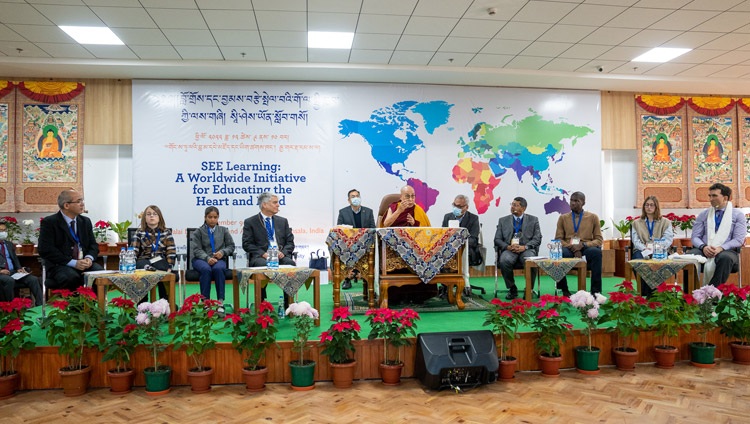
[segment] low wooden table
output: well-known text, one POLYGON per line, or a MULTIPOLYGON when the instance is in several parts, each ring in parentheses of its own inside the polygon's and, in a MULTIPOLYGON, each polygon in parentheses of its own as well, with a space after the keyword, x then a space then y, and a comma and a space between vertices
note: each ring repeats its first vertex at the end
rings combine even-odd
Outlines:
MULTIPOLYGON (((235 283, 233 288, 235 299, 235 303, 239 306, 239 291, 240 282, 243 278, 243 274, 247 273, 251 274, 249 278, 252 278, 254 287, 254 302, 256 311, 258 310, 261 302, 261 288, 266 286, 271 280, 263 273, 264 269, 240 268, 235 270, 235 283)), ((313 290, 313 307, 320 313, 320 270, 313 270, 307 281, 312 280, 313 290)), ((316 326, 320 326, 320 320, 319 318, 314 321, 316 326)))
MULTIPOLYGON (((537 263, 531 260, 525 260, 525 269, 524 269, 526 285, 525 292, 525 300, 530 302, 532 299, 532 291, 531 270, 536 268, 538 273, 544 272, 537 263)), ((572 269, 577 270, 578 280, 578 290, 586 290, 587 264, 585 261, 581 260, 572 269)))
MULTIPOLYGON (((685 265, 679 270, 681 271, 687 272, 687 293, 692 293, 696 288, 696 279, 697 271, 696 264, 691 261, 677 261, 669 259, 662 260, 649 260, 649 263, 662 264, 665 266, 670 263, 678 262, 685 265)), ((642 260, 634 260, 626 262, 625 277, 626 280, 631 280, 633 273, 633 262, 642 260)), ((636 274, 636 291, 640 294, 641 292, 642 274, 636 274)), ((676 274, 673 274, 676 278, 676 274)))

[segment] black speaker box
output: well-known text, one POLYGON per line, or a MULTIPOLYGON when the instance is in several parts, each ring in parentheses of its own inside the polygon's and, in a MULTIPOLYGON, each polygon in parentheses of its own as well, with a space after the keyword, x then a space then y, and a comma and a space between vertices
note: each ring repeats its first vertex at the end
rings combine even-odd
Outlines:
POLYGON ((417 335, 417 343, 415 369, 415 375, 428 389, 463 388, 495 382, 499 364, 495 341, 492 332, 488 330, 478 331, 423 333, 417 335))

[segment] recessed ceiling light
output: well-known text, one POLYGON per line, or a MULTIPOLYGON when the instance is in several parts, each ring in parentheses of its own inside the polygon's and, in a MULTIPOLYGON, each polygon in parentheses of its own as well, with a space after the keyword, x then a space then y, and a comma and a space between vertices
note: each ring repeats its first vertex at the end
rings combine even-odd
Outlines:
POLYGON ((308 48, 318 48, 341 49, 351 49, 354 33, 350 32, 332 32, 310 31, 308 33, 308 48))
POLYGON ((692 50, 687 48, 663 48, 655 48, 633 59, 632 62, 649 62, 662 63, 667 62, 692 50))
POLYGON ((60 28, 80 44, 93 44, 116 45, 122 45, 124 44, 108 27, 94 27, 72 26, 58 26, 60 28))

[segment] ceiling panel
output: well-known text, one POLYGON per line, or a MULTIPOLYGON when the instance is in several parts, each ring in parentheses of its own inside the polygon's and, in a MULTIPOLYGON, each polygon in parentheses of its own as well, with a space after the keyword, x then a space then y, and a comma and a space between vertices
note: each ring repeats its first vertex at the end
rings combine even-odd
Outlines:
POLYGON ((539 41, 547 41, 560 42, 575 43, 583 39, 597 29, 597 27, 576 25, 555 25, 538 38, 539 41))
POLYGON ((377 50, 386 50, 390 52, 395 49, 401 36, 393 34, 358 34, 354 36, 353 45, 353 49, 366 50, 370 51, 377 50))
POLYGON ((529 1, 513 18, 513 20, 525 22, 557 23, 575 8, 577 4, 545 1, 529 1))
POLYGON ((147 11, 160 28, 167 29, 206 29, 207 27, 202 14, 197 10, 174 9, 152 8, 147 11))
POLYGON ((134 28, 157 28, 157 25, 143 8, 123 7, 97 7, 91 9, 103 22, 107 26, 111 28, 121 27, 134 28))
POLYGON ((478 53, 488 41, 486 39, 474 38, 452 37, 447 37, 439 49, 439 51, 444 52, 478 53))
POLYGON ((290 12, 268 11, 256 10, 256 15, 259 29, 264 30, 281 31, 285 30, 292 31, 307 31, 307 15, 303 12, 290 12))
POLYGON ((143 45, 145 46, 131 45, 131 48, 140 59, 147 60, 175 60, 180 59, 180 57, 176 50, 171 46, 143 45))
POLYGON ((490 20, 468 19, 461 19, 453 29, 450 35, 452 36, 465 37, 481 37, 492 38, 498 33, 507 22, 506 21, 490 20))
POLYGON ((356 29, 358 33, 395 34, 402 34, 409 19, 409 15, 400 16, 390 15, 361 14, 356 29))
POLYGON ((412 17, 409 21, 404 32, 405 34, 416 35, 436 35, 447 36, 451 32, 458 21, 457 19, 447 18, 417 17, 412 17))
POLYGON ((222 47, 239 46, 262 46, 259 33, 258 31, 242 30, 213 30, 211 32, 218 45, 222 47))
POLYGON ((175 46, 179 45, 184 46, 215 46, 216 44, 212 34, 207 30, 195 30, 173 29, 165 29, 164 34, 171 43, 171 44, 175 46))
POLYGON ((578 6, 560 20, 560 24, 575 25, 603 25, 627 9, 623 7, 587 4, 583 4, 578 6))
POLYGON ((209 28, 213 28, 225 30, 257 30, 255 14, 253 11, 229 10, 215 10, 202 10, 201 13, 209 28))

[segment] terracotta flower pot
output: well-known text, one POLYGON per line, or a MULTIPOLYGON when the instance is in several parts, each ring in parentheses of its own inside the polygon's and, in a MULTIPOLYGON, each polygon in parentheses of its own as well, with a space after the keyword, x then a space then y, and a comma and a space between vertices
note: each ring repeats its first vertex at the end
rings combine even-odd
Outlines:
POLYGON ((391 386, 400 385, 400 379, 404 365, 403 362, 396 365, 390 365, 382 363, 379 364, 379 370, 383 385, 391 386))
POLYGON ((559 369, 561 365, 562 361, 562 356, 553 357, 540 354, 538 358, 542 376, 546 377, 555 378, 559 377, 560 374, 559 369))
POLYGON ((665 369, 670 369, 674 367, 676 356, 679 352, 679 348, 672 346, 656 346, 653 348, 653 352, 656 362, 655 367, 665 369))
POLYGON ((0 400, 9 398, 15 395, 18 387, 20 378, 20 374, 16 373, 10 374, 11 375, 0 376, 0 400))
POLYGON ((90 381, 91 369, 90 365, 78 370, 66 370, 60 369, 59 373, 64 395, 70 397, 82 395, 86 393, 90 381))
POLYGON ((518 362, 517 358, 510 356, 506 356, 505 360, 499 360, 498 375, 498 380, 505 381, 509 381, 515 379, 514 375, 517 368, 517 364, 518 362))
POLYGON ((34 251, 34 247, 35 247, 33 243, 29 244, 22 244, 21 247, 20 252, 25 255, 33 255, 34 251))
POLYGON ((131 392, 134 379, 135 373, 133 369, 128 369, 122 372, 118 372, 113 369, 112 370, 108 370, 107 374, 110 382, 110 392, 113 394, 123 394, 131 392))
POLYGON ((109 245, 106 243, 98 243, 98 251, 100 255, 105 255, 108 253, 109 249, 109 245))
POLYGON ((635 369, 635 364, 637 360, 638 356, 638 350, 633 348, 624 348, 621 347, 612 349, 613 359, 618 370, 627 371, 631 371, 635 369))
POLYGON ((213 369, 209 367, 205 367, 201 372, 196 369, 192 369, 187 372, 188 380, 191 386, 192 392, 198 394, 210 392, 211 388, 212 377, 214 373, 213 369))
POLYGON ((354 377, 354 373, 357 362, 353 360, 353 361, 346 363, 340 364, 330 363, 331 371, 333 382, 334 387, 339 388, 348 388, 352 386, 354 377))
POLYGON ((750 365, 750 345, 742 344, 743 343, 738 341, 734 341, 729 343, 733 358, 732 362, 743 365, 750 365))
POLYGON ((242 373, 245 381, 246 387, 247 392, 259 392, 265 390, 265 384, 267 380, 268 371, 268 367, 261 367, 257 369, 253 369, 243 368, 242 373))

